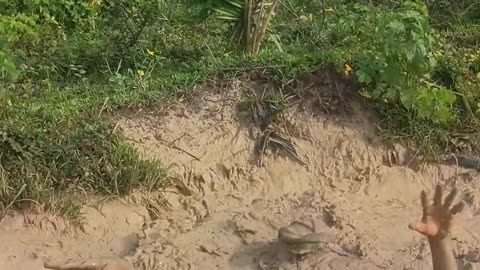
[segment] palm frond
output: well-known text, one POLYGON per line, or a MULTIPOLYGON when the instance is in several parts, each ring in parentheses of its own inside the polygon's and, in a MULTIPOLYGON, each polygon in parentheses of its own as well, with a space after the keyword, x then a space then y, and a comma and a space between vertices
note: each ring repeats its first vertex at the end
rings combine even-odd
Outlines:
POLYGON ((258 53, 261 43, 262 42, 271 19, 272 19, 277 2, 277 0, 207 0, 204 6, 203 14, 213 15, 218 19, 232 24, 231 38, 237 42, 247 53, 258 53))

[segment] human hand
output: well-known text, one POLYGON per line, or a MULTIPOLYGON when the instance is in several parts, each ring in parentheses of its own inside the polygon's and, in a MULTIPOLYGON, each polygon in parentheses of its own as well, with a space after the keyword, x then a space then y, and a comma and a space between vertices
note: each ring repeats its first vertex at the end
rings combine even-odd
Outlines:
POLYGON ((449 234, 452 222, 453 216, 454 215, 462 211, 464 206, 463 202, 459 202, 450 209, 457 192, 455 188, 447 195, 443 204, 442 203, 442 187, 438 184, 436 187, 432 205, 429 205, 427 201, 427 196, 425 191, 421 191, 421 201, 423 213, 421 221, 409 224, 409 228, 418 232, 430 238, 434 238, 443 239, 449 234))
POLYGON ((131 270, 132 268, 128 265, 123 262, 117 262, 109 260, 100 260, 98 261, 80 262, 64 264, 54 264, 46 262, 44 265, 44 268, 54 270, 131 270))

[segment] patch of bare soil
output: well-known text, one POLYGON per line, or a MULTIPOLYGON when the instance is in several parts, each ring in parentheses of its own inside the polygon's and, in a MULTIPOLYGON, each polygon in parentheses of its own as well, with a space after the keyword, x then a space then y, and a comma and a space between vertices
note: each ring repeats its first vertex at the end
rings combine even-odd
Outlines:
POLYGON ((242 105, 254 93, 261 93, 272 84, 237 80, 208 84, 198 87, 191 96, 178 103, 154 110, 123 113, 117 116, 119 126, 145 157, 156 159, 170 169, 173 184, 162 193, 167 207, 154 215, 133 202, 143 200, 145 196, 137 194, 121 201, 109 202, 101 207, 84 206, 85 225, 82 230, 74 230, 57 218, 41 216, 19 215, 8 217, 0 224, 0 269, 41 269, 45 261, 56 263, 85 261, 83 267, 95 264, 102 266, 109 260, 129 265, 130 269, 414 269, 432 269, 427 240, 409 230, 406 225, 420 216, 419 195, 422 189, 430 190, 438 181, 449 187, 457 186, 468 207, 458 218, 452 234, 454 250, 460 265, 479 262, 480 219, 479 215, 480 177, 474 172, 451 166, 424 164, 413 170, 408 166, 413 160, 401 146, 388 148, 378 143, 368 110, 351 91, 351 84, 328 71, 320 71, 307 78, 283 88, 287 93, 295 93, 299 101, 276 116, 275 121, 282 139, 290 143, 301 161, 267 143, 263 153, 263 163, 259 165, 256 147, 264 129, 253 126, 251 107, 242 105), (298 255, 290 253, 286 245, 277 241, 279 230, 295 221, 300 221, 326 236, 329 242, 312 254, 298 255))

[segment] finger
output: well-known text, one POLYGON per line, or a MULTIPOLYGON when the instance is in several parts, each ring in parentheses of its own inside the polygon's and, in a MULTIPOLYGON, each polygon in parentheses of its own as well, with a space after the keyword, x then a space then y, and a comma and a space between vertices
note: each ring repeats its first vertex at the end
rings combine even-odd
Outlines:
POLYGON ((433 205, 437 206, 441 206, 442 192, 442 187, 438 184, 437 183, 435 190, 435 192, 433 200, 433 205))
POLYGON ((455 187, 447 196, 444 202, 443 206, 447 209, 449 209, 454 199, 457 194, 457 190, 455 187))
POLYGON ((425 217, 427 213, 428 203, 427 199, 427 195, 425 191, 423 190, 421 193, 421 200, 423 215, 423 217, 425 217))
POLYGON ((450 214, 454 215, 461 212, 462 211, 464 207, 464 203, 462 202, 460 202, 458 203, 452 207, 451 211, 450 209, 450 214))
POLYGON ((416 231, 422 234, 427 235, 428 229, 427 225, 425 223, 419 222, 413 222, 415 223, 410 223, 408 227, 412 230, 416 231))

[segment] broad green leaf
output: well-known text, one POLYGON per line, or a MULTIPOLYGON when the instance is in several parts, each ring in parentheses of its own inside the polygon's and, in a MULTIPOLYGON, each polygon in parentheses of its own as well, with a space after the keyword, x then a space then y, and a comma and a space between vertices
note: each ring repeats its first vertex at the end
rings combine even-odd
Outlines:
POLYGON ((362 70, 358 70, 357 69, 356 74, 358 78, 359 82, 368 84, 372 81, 372 77, 368 74, 362 70))
POLYGON ((388 83, 389 85, 394 86, 399 84, 402 77, 401 70, 399 65, 395 63, 392 63, 386 66, 382 75, 384 81, 388 83))
POLYGON ((394 30, 396 32, 402 31, 404 30, 404 26, 401 22, 394 20, 396 21, 392 21, 388 24, 390 28, 394 30))
POLYGON ((435 68, 437 65, 437 61, 436 59, 433 55, 428 57, 430 67, 433 68, 435 68))
POLYGON ((400 94, 400 99, 404 107, 408 109, 412 109, 416 103, 417 102, 418 94, 417 90, 412 88, 404 88, 402 92, 400 94))

